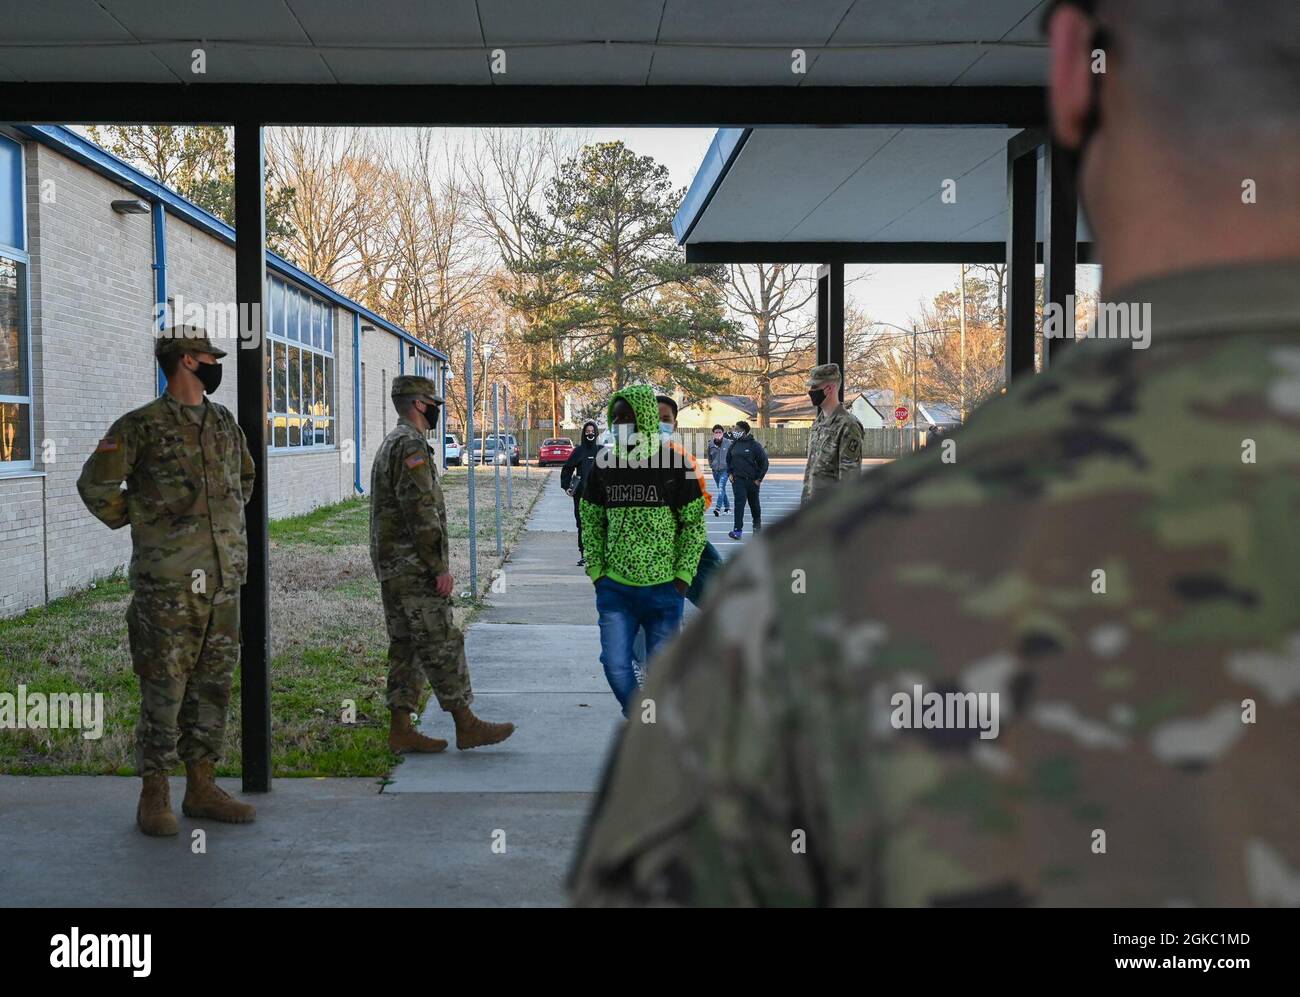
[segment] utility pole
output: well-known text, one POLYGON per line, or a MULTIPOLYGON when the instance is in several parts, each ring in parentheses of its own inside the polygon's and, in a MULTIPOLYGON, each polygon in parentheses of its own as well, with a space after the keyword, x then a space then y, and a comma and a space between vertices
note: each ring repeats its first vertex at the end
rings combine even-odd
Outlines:
POLYGON ((964 425, 966 411, 965 390, 966 362, 966 294, 965 290, 966 266, 963 262, 961 266, 960 279, 960 389, 959 416, 960 422, 964 425))
POLYGON ((499 564, 503 559, 502 507, 501 500, 501 478, 500 467, 501 441, 499 421, 500 410, 499 401, 499 383, 494 382, 492 394, 493 406, 493 430, 494 442, 493 459, 495 486, 496 532, 497 557, 499 564))
POLYGON ((918 398, 917 391, 917 330, 914 322, 912 328, 913 362, 913 394, 912 417, 912 449, 915 453, 918 448, 917 419, 918 398))
POLYGON ((462 459, 467 461, 468 469, 467 487, 470 573, 470 590, 472 599, 478 599, 477 580, 476 519, 475 478, 472 447, 474 429, 473 364, 474 352, 472 330, 467 327, 465 337, 466 417, 467 421, 465 441, 465 446, 462 452, 462 459))
MULTIPOLYGON (((506 451, 506 505, 509 515, 513 515, 512 478, 512 461, 511 448, 507 444, 506 451)), ((511 425, 509 403, 509 389, 507 384, 503 388, 504 427, 508 442, 511 432, 511 425)))

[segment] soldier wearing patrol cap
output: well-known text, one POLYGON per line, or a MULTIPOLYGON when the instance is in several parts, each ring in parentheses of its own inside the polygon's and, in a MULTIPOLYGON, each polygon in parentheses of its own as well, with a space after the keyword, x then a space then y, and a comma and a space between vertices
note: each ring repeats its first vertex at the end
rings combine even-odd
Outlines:
POLYGON ((486 723, 471 712, 472 694, 462 635, 453 623, 451 598, 455 581, 450 573, 446 507, 426 433, 436 426, 441 399, 433 380, 404 374, 393 379, 391 394, 400 420, 381 445, 372 466, 370 554, 380 585, 390 643, 387 699, 391 714, 389 746, 395 753, 444 751, 448 742, 419 734, 412 724, 426 676, 442 709, 453 714, 458 750, 502 742, 514 732, 513 723, 486 723))
POLYGON ((245 581, 247 554, 244 507, 253 490, 254 466, 244 435, 228 409, 206 398, 221 382, 223 352, 197 324, 166 329, 157 339, 154 353, 169 383, 159 398, 117 419, 90 455, 78 479, 78 490, 88 510, 112 529, 130 525, 133 549, 129 573, 133 596, 127 612, 130 651, 141 688, 141 711, 136 733, 137 767, 143 780, 136 823, 148 835, 175 835, 179 824, 171 809, 167 772, 184 759, 187 785, 182 807, 186 815, 243 824, 254 819, 254 808, 227 795, 214 781, 213 771, 222 749, 232 679, 240 654, 239 587, 245 581))
POLYGON ((861 466, 863 428, 860 422, 839 400, 841 373, 838 363, 828 363, 814 367, 808 377, 809 398, 818 411, 811 428, 801 501, 805 502, 843 480, 850 480, 859 474, 861 466))

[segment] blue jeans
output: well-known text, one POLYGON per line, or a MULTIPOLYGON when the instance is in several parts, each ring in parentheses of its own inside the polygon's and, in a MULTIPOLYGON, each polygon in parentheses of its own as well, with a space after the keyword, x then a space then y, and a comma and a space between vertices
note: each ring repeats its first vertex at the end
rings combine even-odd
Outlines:
POLYGON ((601 661, 607 680, 619 703, 624 716, 628 716, 634 694, 639 687, 633 652, 637 630, 644 626, 649 657, 675 636, 680 628, 685 601, 672 582, 650 586, 629 586, 602 576, 595 585, 601 644, 601 661))
POLYGON ((729 510, 730 504, 727 492, 727 484, 729 476, 729 472, 725 469, 720 471, 713 471, 713 478, 718 492, 719 508, 724 511, 729 510))

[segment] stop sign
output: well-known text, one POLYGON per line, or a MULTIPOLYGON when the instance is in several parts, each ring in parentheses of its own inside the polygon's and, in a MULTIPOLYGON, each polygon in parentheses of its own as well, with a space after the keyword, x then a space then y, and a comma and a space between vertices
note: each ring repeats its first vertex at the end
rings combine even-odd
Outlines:
POLYGON ((900 405, 895 410, 895 417, 898 422, 906 422, 909 416, 909 410, 906 406, 900 405))

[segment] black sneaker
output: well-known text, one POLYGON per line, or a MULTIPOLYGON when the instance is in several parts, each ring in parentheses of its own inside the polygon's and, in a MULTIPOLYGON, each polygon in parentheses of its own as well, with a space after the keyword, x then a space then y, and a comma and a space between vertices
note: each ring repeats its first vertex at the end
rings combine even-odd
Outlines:
POLYGON ((714 516, 716 517, 720 516, 720 511, 716 506, 713 511, 714 516))
POLYGON ((576 565, 581 567, 586 565, 585 556, 581 556, 578 561, 576 565))
POLYGON ((756 533, 762 530, 762 525, 754 525, 752 528, 752 532, 756 533))

